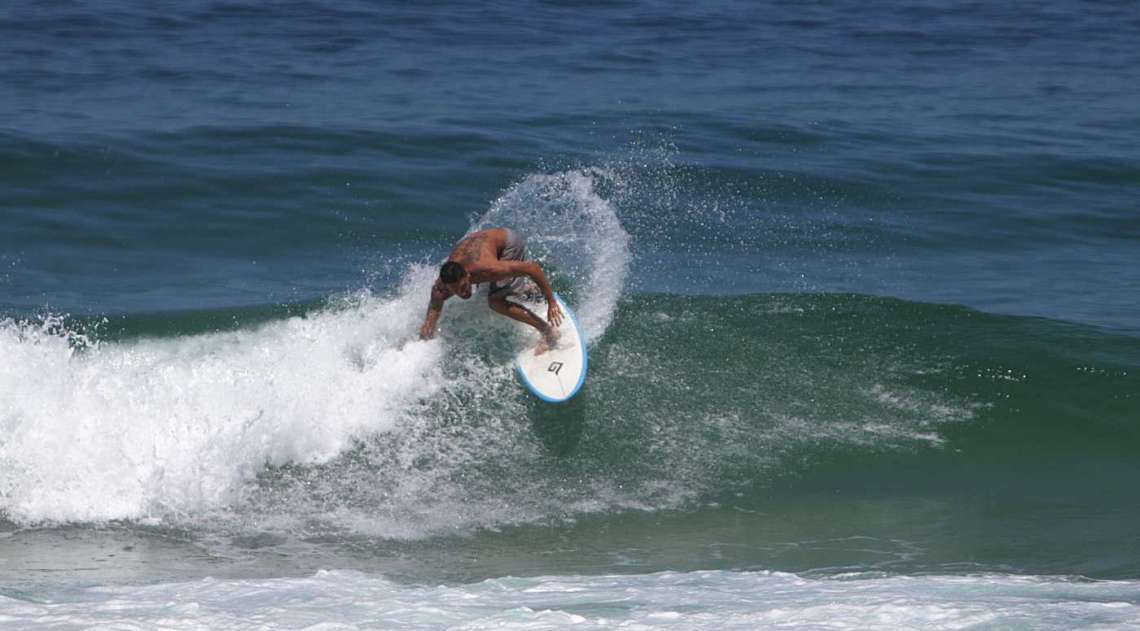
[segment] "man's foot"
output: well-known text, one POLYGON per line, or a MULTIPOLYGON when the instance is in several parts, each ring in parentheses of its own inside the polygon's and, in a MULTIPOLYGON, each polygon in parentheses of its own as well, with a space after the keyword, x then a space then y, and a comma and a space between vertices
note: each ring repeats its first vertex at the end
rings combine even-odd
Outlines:
POLYGON ((535 351, 535 355, 540 355, 557 346, 559 335, 557 329, 548 327, 542 338, 536 346, 535 351))

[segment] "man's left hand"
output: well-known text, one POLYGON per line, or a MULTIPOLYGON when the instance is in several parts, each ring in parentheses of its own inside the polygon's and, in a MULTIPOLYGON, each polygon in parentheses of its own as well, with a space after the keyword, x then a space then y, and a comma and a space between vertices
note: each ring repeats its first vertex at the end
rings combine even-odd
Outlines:
POLYGON ((551 302, 548 307, 547 322, 553 327, 557 328, 561 323, 563 319, 563 314, 557 303, 558 302, 551 302))

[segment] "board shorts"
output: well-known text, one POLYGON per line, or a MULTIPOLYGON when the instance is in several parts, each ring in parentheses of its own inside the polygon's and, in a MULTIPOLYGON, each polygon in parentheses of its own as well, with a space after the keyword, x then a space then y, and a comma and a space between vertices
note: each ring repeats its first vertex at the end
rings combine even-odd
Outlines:
MULTIPOLYGON (((525 261, 525 241, 514 229, 506 228, 507 236, 506 242, 500 253, 500 260, 513 261, 525 261)), ((494 296, 498 295, 507 296, 521 295, 525 293, 528 279, 524 276, 518 276, 510 279, 490 283, 488 294, 494 296)))

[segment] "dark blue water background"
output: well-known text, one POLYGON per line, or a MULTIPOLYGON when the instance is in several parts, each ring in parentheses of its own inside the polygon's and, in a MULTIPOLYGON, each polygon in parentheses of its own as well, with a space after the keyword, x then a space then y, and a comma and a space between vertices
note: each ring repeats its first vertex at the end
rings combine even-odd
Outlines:
POLYGON ((1140 46, 1140 14, 1134 2, 908 3, 632 2, 373 3, 369 2, 125 2, 91 1, 13 3, 0 10, 0 310, 24 315, 48 310, 90 315, 302 301, 368 285, 382 289, 400 276, 404 261, 439 257, 500 192, 527 174, 584 166, 620 168, 641 192, 622 201, 636 256, 632 290, 683 293, 744 293, 774 291, 856 291, 1076 321, 1134 333, 1140 329, 1140 46))

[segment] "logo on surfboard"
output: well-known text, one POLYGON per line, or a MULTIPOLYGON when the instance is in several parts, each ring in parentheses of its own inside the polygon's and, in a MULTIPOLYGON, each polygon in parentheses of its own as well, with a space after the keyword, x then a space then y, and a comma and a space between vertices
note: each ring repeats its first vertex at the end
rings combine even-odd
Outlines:
POLYGON ((554 372, 557 376, 559 372, 563 366, 563 362, 554 361, 550 364, 547 369, 548 372, 554 372))

